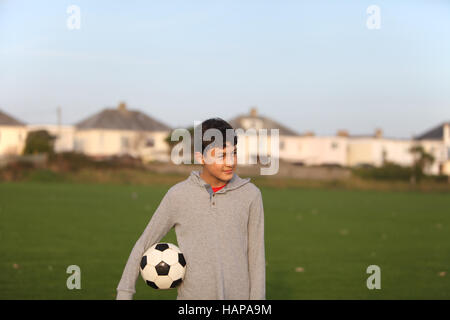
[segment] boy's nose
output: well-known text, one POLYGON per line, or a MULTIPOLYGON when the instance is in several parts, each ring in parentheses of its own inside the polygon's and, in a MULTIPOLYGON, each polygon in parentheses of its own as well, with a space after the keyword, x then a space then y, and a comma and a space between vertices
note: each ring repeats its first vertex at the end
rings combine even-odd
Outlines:
POLYGON ((232 155, 228 156, 227 156, 225 160, 225 165, 232 166, 234 165, 234 156, 232 155))

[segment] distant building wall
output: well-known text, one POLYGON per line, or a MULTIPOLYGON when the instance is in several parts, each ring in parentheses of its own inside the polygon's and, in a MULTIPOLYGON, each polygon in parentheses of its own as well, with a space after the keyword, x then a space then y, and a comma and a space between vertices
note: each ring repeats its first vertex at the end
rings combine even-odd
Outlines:
POLYGON ((136 157, 142 157, 144 161, 158 160, 163 161, 168 161, 169 147, 165 140, 170 132, 153 132, 124 130, 85 129, 87 130, 76 130, 74 147, 75 151, 81 152, 91 156, 99 156, 130 155, 136 157))
POLYGON ((422 146, 426 152, 432 155, 435 159, 432 165, 424 171, 429 174, 439 174, 441 173, 446 174, 450 174, 450 171, 440 172, 447 167, 443 166, 446 162, 448 158, 448 150, 445 145, 443 141, 439 140, 421 140, 416 143, 422 146))
POLYGON ((27 131, 46 130, 50 135, 55 136, 54 149, 55 152, 70 152, 74 150, 75 132, 75 127, 66 125, 62 126, 56 125, 27 125, 27 131))
POLYGON ((0 126, 0 156, 17 155, 22 155, 25 144, 27 134, 27 130, 25 126, 0 126))
POLYGON ((347 166, 355 166, 363 164, 368 164, 375 165, 374 162, 373 148, 372 139, 350 139, 348 143, 347 162, 347 166))

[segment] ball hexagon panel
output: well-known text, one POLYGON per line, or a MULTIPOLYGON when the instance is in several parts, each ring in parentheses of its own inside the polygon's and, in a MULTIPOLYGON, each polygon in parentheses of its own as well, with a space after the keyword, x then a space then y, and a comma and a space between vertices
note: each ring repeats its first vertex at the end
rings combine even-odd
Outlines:
POLYGON ((167 276, 158 276, 156 280, 155 279, 155 284, 161 289, 166 289, 170 288, 173 282, 173 281, 170 277, 166 275, 167 276))
POLYGON ((157 272, 155 268, 156 267, 150 266, 152 265, 147 265, 147 267, 142 270, 141 269, 141 274, 144 279, 149 280, 154 282, 155 280, 158 276, 157 272))
POLYGON ((166 262, 166 263, 170 265, 175 265, 173 264, 178 263, 178 252, 177 252, 170 248, 168 248, 162 252, 162 260, 166 262))
POLYGON ((177 252, 177 253, 181 253, 180 249, 178 247, 171 243, 168 243, 169 248, 177 252))
POLYGON ((177 264, 171 266, 168 275, 174 280, 178 280, 184 278, 185 268, 178 263, 175 263, 177 264))
POLYGON ((147 264, 149 264, 155 266, 162 261, 162 252, 157 250, 152 250, 146 254, 147 258, 147 264))

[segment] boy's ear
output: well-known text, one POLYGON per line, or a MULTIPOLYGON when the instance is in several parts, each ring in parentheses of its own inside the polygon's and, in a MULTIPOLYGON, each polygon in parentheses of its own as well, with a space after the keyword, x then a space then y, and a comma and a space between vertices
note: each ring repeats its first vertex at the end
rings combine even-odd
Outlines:
POLYGON ((203 165, 204 163, 203 155, 199 152, 198 151, 194 153, 194 156, 197 162, 203 165))

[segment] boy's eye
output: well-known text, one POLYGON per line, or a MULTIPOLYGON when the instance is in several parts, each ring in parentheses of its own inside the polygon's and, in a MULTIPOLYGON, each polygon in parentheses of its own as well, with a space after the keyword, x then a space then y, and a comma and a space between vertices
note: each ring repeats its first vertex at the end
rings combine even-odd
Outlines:
MULTIPOLYGON (((217 154, 216 157, 218 159, 223 159, 225 154, 217 154)), ((233 157, 235 155, 237 155, 237 150, 233 151, 232 153, 233 157)))

